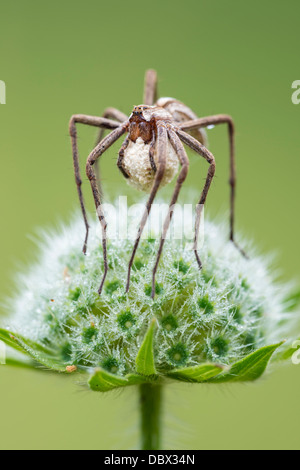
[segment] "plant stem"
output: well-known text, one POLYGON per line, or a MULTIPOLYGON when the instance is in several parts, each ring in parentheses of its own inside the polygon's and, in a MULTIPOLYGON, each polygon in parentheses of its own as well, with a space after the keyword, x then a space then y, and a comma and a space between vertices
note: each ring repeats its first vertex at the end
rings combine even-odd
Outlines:
POLYGON ((156 450, 160 449, 161 429, 161 416, 162 394, 162 386, 154 384, 143 384, 139 386, 140 399, 141 421, 141 450, 156 450))

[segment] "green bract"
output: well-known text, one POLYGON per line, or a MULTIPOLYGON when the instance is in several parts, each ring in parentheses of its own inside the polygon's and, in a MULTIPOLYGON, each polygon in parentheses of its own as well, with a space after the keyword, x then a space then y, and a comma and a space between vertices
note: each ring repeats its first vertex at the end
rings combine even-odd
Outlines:
MULTIPOLYGON (((34 362, 23 362, 27 366, 41 364, 47 368, 61 372, 80 372, 89 374, 88 383, 92 390, 104 392, 115 388, 144 383, 176 380, 199 383, 204 382, 214 383, 255 380, 263 373, 271 357, 286 336, 291 320, 285 287, 274 282, 263 260, 250 254, 250 260, 244 259, 239 252, 226 238, 227 233, 223 226, 205 222, 205 244, 200 250, 204 269, 199 271, 190 244, 185 240, 166 240, 157 276, 156 297, 151 299, 151 278, 158 242, 157 233, 141 241, 133 268, 130 291, 126 295, 125 288, 128 262, 132 248, 132 240, 108 240, 109 271, 101 298, 97 293, 103 269, 101 238, 96 222, 92 228, 87 256, 82 255, 83 226, 81 220, 63 228, 58 234, 43 235, 43 246, 38 262, 20 281, 22 286, 19 296, 11 303, 11 311, 16 313, 8 319, 8 330, 0 329, 0 340, 30 357, 34 362)), ((17 365, 22 362, 18 359, 9 359, 8 364, 17 365)), ((175 218, 175 225, 182 223, 175 218)))

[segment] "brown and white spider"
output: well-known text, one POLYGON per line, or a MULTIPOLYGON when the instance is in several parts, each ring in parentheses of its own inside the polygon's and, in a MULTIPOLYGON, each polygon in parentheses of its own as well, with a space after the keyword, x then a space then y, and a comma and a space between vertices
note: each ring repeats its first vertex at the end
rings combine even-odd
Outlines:
POLYGON ((236 178, 234 148, 234 125, 231 117, 223 114, 201 118, 197 118, 193 111, 184 104, 174 98, 161 98, 157 100, 157 76, 155 70, 148 70, 145 77, 144 104, 134 107, 132 113, 129 118, 119 110, 112 108, 107 108, 102 117, 83 115, 73 115, 70 121, 69 128, 72 144, 75 178, 82 212, 86 228, 86 235, 82 252, 86 253, 89 228, 81 187, 82 183, 80 174, 77 141, 76 123, 80 123, 101 128, 96 146, 87 158, 86 173, 90 182, 97 212, 102 229, 102 238, 104 265, 104 272, 99 290, 101 294, 108 269, 106 237, 107 226, 102 207, 102 196, 98 186, 96 173, 94 168, 97 161, 106 150, 118 139, 123 135, 128 134, 120 150, 117 164, 124 177, 136 188, 150 193, 138 231, 129 263, 126 290, 129 291, 131 269, 141 236, 155 197, 159 188, 173 179, 178 170, 179 162, 181 166, 169 207, 169 213, 164 222, 160 243, 153 271, 152 282, 152 299, 155 294, 155 277, 166 236, 173 213, 172 209, 177 200, 181 188, 187 176, 189 165, 189 161, 183 143, 189 147, 207 160, 209 166, 204 187, 201 194, 196 213, 194 251, 199 268, 203 268, 197 249, 197 245, 201 213, 215 172, 215 159, 211 152, 205 147, 206 137, 203 128, 210 126, 224 123, 228 125, 230 149, 230 184, 231 190, 230 203, 231 207, 230 216, 230 239, 235 245, 234 234, 234 211, 236 178), (103 139, 104 129, 114 130, 103 139))

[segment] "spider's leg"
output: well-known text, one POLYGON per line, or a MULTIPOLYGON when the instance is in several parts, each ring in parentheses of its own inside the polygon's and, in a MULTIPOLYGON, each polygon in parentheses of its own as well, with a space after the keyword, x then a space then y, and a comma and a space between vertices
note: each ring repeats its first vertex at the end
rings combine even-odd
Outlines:
POLYGON ((157 98, 157 74, 155 70, 149 69, 148 71, 147 69, 145 76, 144 89, 143 104, 150 106, 152 106, 155 102, 157 98))
POLYGON ((215 159, 211 152, 207 151, 209 150, 197 140, 185 132, 184 132, 177 128, 176 132, 181 140, 193 150, 206 159, 210 166, 209 167, 204 187, 200 197, 196 212, 195 230, 194 247, 194 251, 199 268, 201 269, 202 265, 197 249, 200 223, 201 215, 211 184, 213 178, 215 173, 215 159))
POLYGON ((154 159, 154 155, 156 142, 156 137, 154 132, 153 135, 150 145, 149 154, 149 158, 151 167, 154 172, 155 174, 157 170, 156 164, 154 159))
POLYGON ((189 161, 187 155, 181 142, 177 135, 173 130, 169 129, 168 132, 169 139, 174 149, 177 154, 182 167, 177 179, 175 187, 171 201, 169 206, 169 210, 164 222, 160 243, 155 264, 152 275, 152 299, 155 295, 155 279, 158 266, 166 236, 173 214, 175 205, 181 188, 187 176, 189 165, 189 161))
MULTIPOLYGON (((122 112, 115 108, 110 107, 110 108, 105 109, 105 110, 102 116, 104 118, 116 120, 119 124, 128 120, 128 117, 122 112)), ((104 135, 105 129, 100 129, 100 130, 95 143, 95 146, 103 139, 104 135)))
POLYGON ((129 174, 126 171, 123 165, 124 153, 128 146, 130 141, 128 137, 124 140, 124 141, 121 148, 119 152, 119 156, 118 158, 117 165, 119 169, 125 178, 127 179, 129 178, 129 174))
POLYGON ((235 130, 234 123, 230 115, 214 115, 185 122, 179 125, 181 129, 186 131, 203 127, 207 127, 211 125, 226 124, 228 125, 228 129, 230 149, 230 176, 229 183, 231 188, 230 197, 230 239, 242 254, 247 258, 246 254, 238 245, 235 241, 234 231, 235 223, 235 207, 236 185, 236 175, 235 152, 235 130))
MULTIPOLYGON (((119 123, 123 123, 123 122, 127 121, 128 117, 122 112, 115 108, 110 107, 106 109, 105 110, 102 116, 102 117, 115 120, 119 123)), ((101 179, 99 163, 97 162, 96 161, 95 168, 99 192, 100 192, 101 196, 103 195, 101 184, 101 179)), ((104 136, 105 130, 104 128, 101 128, 98 134, 95 142, 94 147, 102 140, 104 136)))
POLYGON ((69 125, 69 131, 71 138, 73 158, 74 171, 78 194, 82 212, 86 229, 86 234, 84 243, 83 248, 83 252, 86 253, 88 237, 89 230, 89 226, 81 187, 82 183, 80 172, 79 159, 77 140, 77 135, 76 124, 78 123, 92 126, 101 127, 105 129, 113 129, 117 128, 120 124, 114 121, 107 119, 99 117, 84 115, 72 115, 69 125))
POLYGON ((165 172, 166 163, 167 155, 167 142, 168 138, 167 134, 167 130, 163 123, 157 122, 157 141, 158 161, 158 165, 153 185, 146 206, 138 231, 133 250, 129 263, 127 279, 126 292, 129 292, 131 270, 134 259, 139 243, 141 236, 149 215, 152 205, 154 199, 156 195, 165 172))
POLYGON ((90 154, 87 160, 86 169, 86 173, 89 179, 91 186, 95 203, 96 209, 98 216, 102 229, 102 240, 103 252, 104 268, 104 272, 101 283, 99 289, 99 295, 101 294, 104 283, 107 273, 108 269, 107 256, 106 233, 107 225, 104 214, 102 209, 102 205, 101 196, 98 189, 96 175, 93 166, 103 153, 119 138, 125 133, 128 128, 128 121, 120 126, 112 132, 100 142, 90 154))

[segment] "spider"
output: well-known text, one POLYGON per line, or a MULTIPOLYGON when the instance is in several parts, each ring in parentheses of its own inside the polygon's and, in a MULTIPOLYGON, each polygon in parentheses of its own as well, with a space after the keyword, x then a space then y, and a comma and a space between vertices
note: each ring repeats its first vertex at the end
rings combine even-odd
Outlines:
POLYGON ((101 295, 108 269, 106 235, 107 225, 102 208, 102 192, 98 184, 97 167, 98 160, 107 149, 123 135, 127 134, 119 152, 117 166, 125 178, 136 188, 150 193, 139 227, 128 268, 126 291, 129 292, 131 270, 140 239, 158 189, 172 180, 178 172, 179 163, 181 168, 177 178, 173 195, 170 202, 168 215, 165 220, 152 276, 152 299, 155 295, 155 279, 166 236, 172 217, 174 204, 176 203, 181 188, 188 174, 189 162, 183 143, 206 160, 209 166, 205 182, 196 211, 195 232, 193 248, 198 266, 202 269, 202 263, 197 250, 197 245, 201 215, 215 172, 215 157, 206 147, 206 136, 204 128, 212 125, 227 124, 229 133, 230 155, 230 239, 245 257, 246 255, 235 242, 234 234, 235 194, 236 179, 234 139, 234 124, 230 115, 220 114, 202 118, 198 118, 191 109, 181 102, 172 98, 157 98, 157 73, 153 70, 146 71, 143 104, 134 107, 129 117, 114 108, 107 108, 102 117, 78 114, 71 117, 69 128, 71 138, 75 179, 86 230, 83 251, 86 255, 89 227, 82 191, 82 182, 80 174, 76 124, 83 124, 100 128, 97 144, 88 157, 86 165, 86 173, 90 183, 98 216, 102 229, 102 239, 104 266, 104 271, 98 293, 101 295), (106 129, 113 130, 104 139, 103 136, 106 129))

